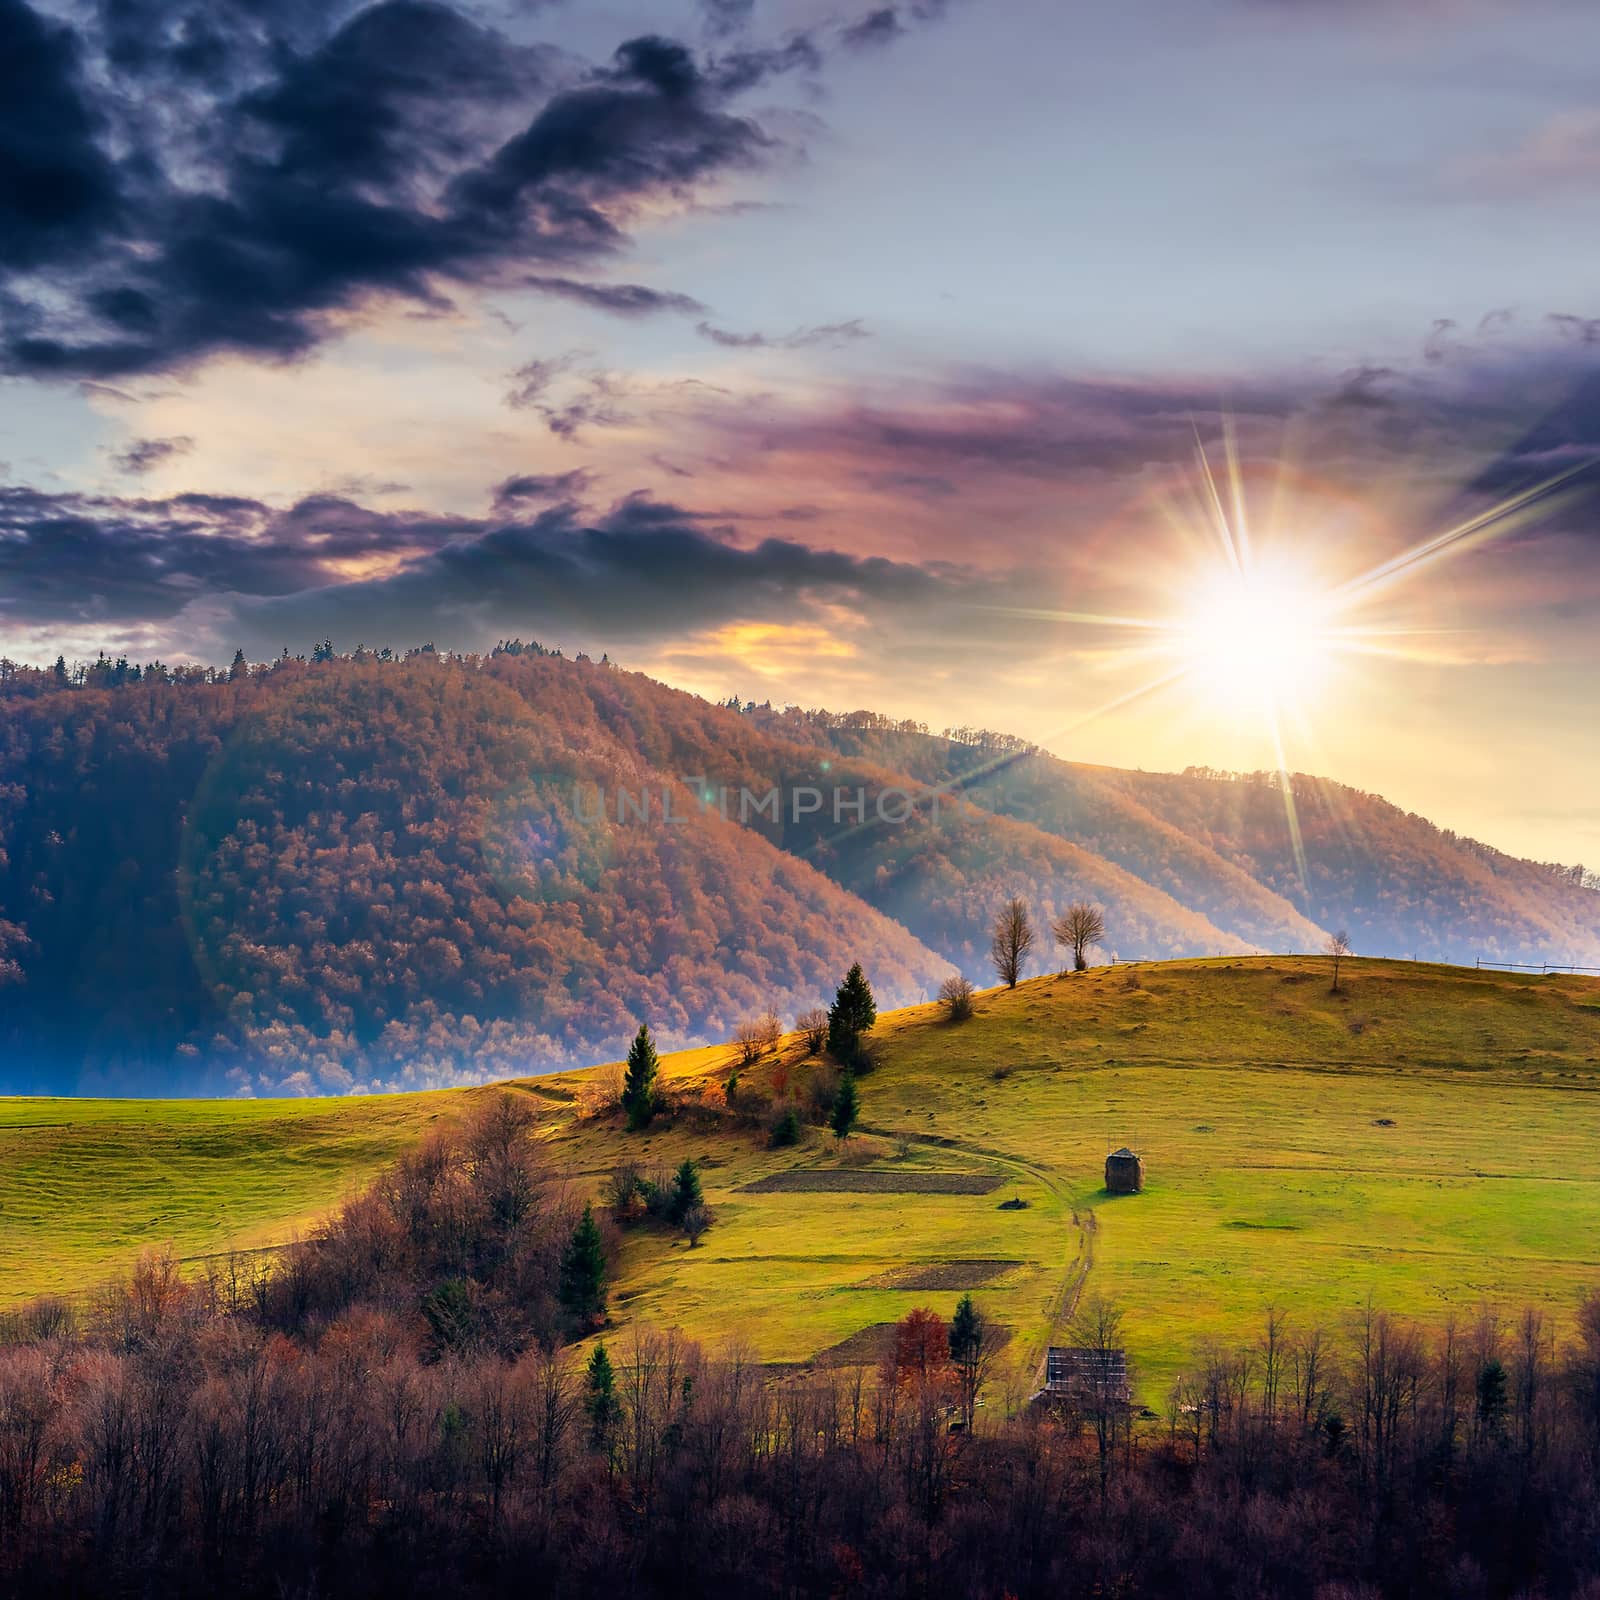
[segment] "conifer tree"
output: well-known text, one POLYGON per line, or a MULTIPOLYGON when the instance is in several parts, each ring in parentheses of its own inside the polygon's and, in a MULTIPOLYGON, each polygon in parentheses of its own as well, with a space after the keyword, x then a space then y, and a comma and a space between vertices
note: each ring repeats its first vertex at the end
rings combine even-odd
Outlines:
POLYGON ((608 1448, 612 1432, 620 1415, 620 1405, 616 1396, 615 1373, 603 1342, 596 1345, 586 1368, 584 1408, 590 1422, 591 1440, 595 1448, 608 1448))
POLYGON ((948 1342, 951 1359, 958 1372, 963 1420, 970 1430, 973 1422, 977 1398, 991 1346, 986 1321, 969 1294, 963 1294, 948 1328, 948 1342))
POLYGON ((848 1138, 855 1125, 859 1115, 859 1097, 853 1073, 847 1070, 841 1079, 830 1118, 830 1126, 837 1139, 842 1141, 848 1138))
POLYGON ((828 1043, 830 1051, 841 1060, 849 1061, 857 1052, 862 1036, 874 1026, 877 1013, 871 988, 859 962, 853 964, 837 991, 828 1016, 828 1043))
POLYGON ((621 1103, 627 1113, 629 1127, 636 1130, 648 1125, 656 1110, 656 1082, 659 1064, 656 1050, 647 1024, 641 1024, 629 1051, 621 1103))
POLYGON ((604 1247, 599 1229, 590 1207, 586 1206, 582 1217, 572 1234, 561 1261, 559 1291, 561 1303, 573 1315, 586 1320, 603 1315, 606 1303, 604 1247))
POLYGON ((678 1168, 674 1179, 671 1201, 671 1214, 674 1222, 681 1224, 691 1209, 702 1204, 703 1198, 701 1183, 696 1163, 687 1157, 678 1168))

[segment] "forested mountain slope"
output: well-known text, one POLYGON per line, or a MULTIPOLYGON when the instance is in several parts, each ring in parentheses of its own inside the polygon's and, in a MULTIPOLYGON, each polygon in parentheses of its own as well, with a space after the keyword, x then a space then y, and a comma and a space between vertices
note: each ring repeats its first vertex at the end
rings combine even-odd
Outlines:
POLYGON ((843 753, 869 754, 931 782, 950 784, 976 803, 1072 841, 1167 892, 1237 937, 1265 950, 1314 949, 1332 928, 1346 928, 1362 953, 1438 959, 1600 964, 1600 894, 1575 872, 1514 858, 1348 786, 1298 773, 1288 781, 1300 856, 1282 782, 1276 774, 1148 773, 1070 763, 1014 741, 978 735, 948 740, 861 713, 829 718, 799 713, 752 713, 759 721, 797 733, 803 725, 843 753))
POLYGON ((938 737, 880 719, 714 706, 639 675, 529 649, 476 658, 282 660, 266 668, 125 674, 102 663, 86 679, 11 670, 0 689, 0 1088, 192 1091, 420 1086, 552 1069, 618 1054, 642 1019, 673 1046, 721 1037, 769 1006, 785 1020, 825 997, 851 960, 862 959, 886 1005, 922 999, 952 970, 989 982, 988 931, 1003 900, 1022 894, 1042 929, 1032 971, 1053 961, 1047 921, 1076 899, 1105 908, 1105 955, 1136 958, 1318 948, 1330 927, 1347 926, 1362 953, 1600 962, 1600 895, 1336 785, 1294 781, 1305 868, 1296 861, 1281 791, 1265 781, 1129 773, 1070 764, 1010 740, 938 737))
POLYGON ((583 809, 576 781, 660 795, 674 780, 606 728, 577 665, 538 674, 506 665, 526 695, 490 671, 425 656, 401 663, 292 664, 262 678, 53 693, 11 703, 0 742, 0 899, 17 969, 3 992, 6 1086, 186 1086, 312 1089, 431 1084, 544 1069, 618 1054, 642 1018, 669 1044, 722 1035, 769 1004, 787 1016, 823 997, 852 959, 868 962, 886 997, 917 999, 950 969, 902 928, 750 830, 680 803, 670 825, 659 814, 618 827, 583 809))

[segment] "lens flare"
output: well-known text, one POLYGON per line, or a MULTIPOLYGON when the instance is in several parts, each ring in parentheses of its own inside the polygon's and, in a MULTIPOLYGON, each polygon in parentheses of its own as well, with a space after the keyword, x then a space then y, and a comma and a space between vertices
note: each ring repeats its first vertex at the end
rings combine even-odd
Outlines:
POLYGON ((1327 673, 1340 639, 1330 625, 1331 597, 1316 590, 1308 580, 1288 572, 1228 571, 1219 572, 1199 582, 1187 611, 1174 620, 1164 645, 1183 667, 1192 687, 1209 701, 1242 716, 1289 700, 1303 706, 1313 697, 1327 673))

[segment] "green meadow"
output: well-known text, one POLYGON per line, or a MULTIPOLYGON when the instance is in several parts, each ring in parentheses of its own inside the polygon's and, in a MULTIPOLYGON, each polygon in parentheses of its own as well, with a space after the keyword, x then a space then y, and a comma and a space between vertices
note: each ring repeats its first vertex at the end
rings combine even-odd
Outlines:
MULTIPOLYGON (((1009 1361, 1025 1379, 1083 1291, 1119 1303, 1145 1398, 1157 1404, 1174 1370, 1209 1342, 1250 1339, 1273 1304, 1300 1326, 1335 1325, 1369 1302, 1434 1324, 1537 1304, 1561 1326, 1584 1290, 1600 1285, 1600 980, 1350 961, 1337 997, 1319 959, 1259 958, 1108 967, 982 994, 972 1019, 952 1026, 926 1006, 881 1019, 882 1064, 861 1082, 863 1130, 842 1149, 825 1133, 782 1151, 716 1109, 733 1052, 710 1048, 667 1059, 664 1076, 708 1105, 641 1136, 593 1109, 606 1068, 510 1085, 536 1105, 549 1158, 571 1191, 594 1196, 620 1160, 652 1169, 695 1157, 717 1220, 697 1247, 652 1228, 627 1232, 613 1273, 613 1322, 679 1328, 716 1346, 733 1339, 767 1362, 849 1361, 871 1351, 874 1331, 920 1303, 948 1313, 964 1287, 1011 1332, 1009 1361), (1145 1157, 1145 1193, 1111 1198, 1101 1187, 1106 1149, 1127 1143, 1145 1157)), ((125 1269, 143 1247, 167 1243, 191 1262, 225 1249, 270 1246, 306 1229, 431 1126, 462 1116, 488 1089, 383 1098, 262 1102, 0 1100, 0 1293, 6 1302, 79 1289, 125 1269)), ((792 1089, 816 1068, 789 1039, 744 1082, 792 1089)))

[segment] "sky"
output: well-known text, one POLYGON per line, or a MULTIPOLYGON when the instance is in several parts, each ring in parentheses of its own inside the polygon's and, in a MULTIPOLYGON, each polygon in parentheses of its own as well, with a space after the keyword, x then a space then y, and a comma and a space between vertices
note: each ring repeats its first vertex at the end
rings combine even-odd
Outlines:
POLYGON ((661 0, 660 4, 90 0, 67 6, 0 0, 0 653, 32 662, 110 655, 218 662, 335 645, 481 649, 513 636, 614 659, 697 692, 1002 728, 1077 760, 1153 769, 1285 767, 1334 777, 1522 855, 1600 862, 1592 692, 1600 646, 1600 305, 1591 268, 1600 247, 1600 14, 1577 0, 1197 0, 898 0, 886 7, 787 0, 661 0))

